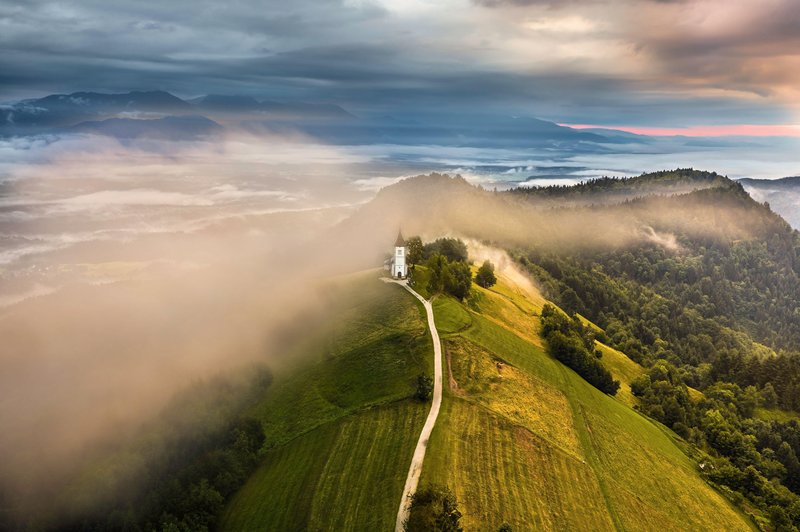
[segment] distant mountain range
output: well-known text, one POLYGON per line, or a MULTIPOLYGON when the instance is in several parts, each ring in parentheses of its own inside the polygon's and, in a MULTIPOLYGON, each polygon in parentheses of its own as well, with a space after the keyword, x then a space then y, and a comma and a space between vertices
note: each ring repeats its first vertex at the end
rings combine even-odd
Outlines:
POLYGON ((178 137, 186 139, 195 139, 220 133, 224 128, 216 122, 202 116, 186 115, 188 116, 171 116, 155 119, 142 119, 114 118, 98 121, 90 121, 82 122, 70 128, 71 131, 104 135, 115 137, 120 139, 151 138, 159 138, 170 139, 178 137))
POLYGON ((354 119, 355 117, 338 105, 301 102, 290 102, 284 103, 267 100, 260 101, 248 96, 226 95, 212 94, 190 100, 188 101, 198 110, 211 113, 236 114, 244 112, 249 113, 254 112, 260 114, 267 115, 272 118, 291 119, 302 118, 307 119, 311 118, 330 119, 354 119))
POLYGON ((318 102, 259 100, 250 96, 215 94, 184 100, 165 91, 136 91, 120 94, 85 92, 52 95, 37 99, 30 99, 0 107, 0 137, 75 132, 101 134, 119 138, 166 137, 178 140, 217 134, 227 129, 263 133, 303 133, 333 144, 399 144, 521 148, 534 147, 604 152, 602 145, 629 142, 630 136, 611 130, 586 131, 574 129, 536 118, 495 115, 484 113, 457 114, 422 120, 403 117, 357 117, 338 105, 318 102))
POLYGON ((163 91, 136 91, 120 94, 108 94, 89 92, 50 95, 42 98, 24 100, 0 108, 0 136, 28 135, 45 133, 86 132, 125 138, 149 136, 191 139, 220 132, 226 127, 236 126, 238 121, 268 120, 300 123, 323 120, 346 120, 355 118, 339 106, 320 103, 260 101, 244 96, 210 95, 187 101, 163 91), (223 127, 217 120, 229 122, 223 127))
POLYGON ((771 189, 781 188, 779 189, 792 189, 800 186, 800 176, 794 176, 792 177, 788 177, 772 180, 749 178, 744 178, 739 180, 744 186, 761 187, 767 187, 771 189))

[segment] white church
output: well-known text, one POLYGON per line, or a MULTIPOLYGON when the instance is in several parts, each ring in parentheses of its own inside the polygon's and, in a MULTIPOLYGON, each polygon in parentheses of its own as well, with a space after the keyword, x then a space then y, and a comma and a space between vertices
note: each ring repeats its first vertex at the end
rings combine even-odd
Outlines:
POLYGON ((385 261, 384 265, 384 269, 390 271, 392 277, 402 279, 407 278, 408 272, 406 260, 407 249, 406 248, 406 244, 401 232, 399 232, 394 246, 394 252, 393 256, 385 261))

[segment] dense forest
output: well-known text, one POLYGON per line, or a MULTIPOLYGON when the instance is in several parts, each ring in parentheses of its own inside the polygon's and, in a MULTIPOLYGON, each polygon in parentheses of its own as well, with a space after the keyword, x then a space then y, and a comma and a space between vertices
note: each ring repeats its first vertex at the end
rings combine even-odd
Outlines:
POLYGON ((554 184, 542 187, 519 187, 508 191, 512 195, 529 198, 558 200, 562 204, 570 200, 583 200, 589 203, 602 203, 606 200, 614 198, 635 197, 645 194, 673 194, 682 192, 690 192, 696 189, 723 186, 729 183, 728 179, 714 172, 700 171, 689 168, 649 173, 630 178, 602 177, 575 184, 563 185, 554 184))
MULTIPOLYGON (((795 421, 769 421, 756 417, 756 409, 778 407, 800 413, 800 235, 766 206, 752 201, 739 185, 732 182, 679 196, 626 200, 618 209, 644 201, 667 209, 673 202, 742 206, 759 220, 750 239, 724 238, 725 230, 705 233, 689 230, 683 224, 664 224, 650 229, 675 236, 667 245, 654 239, 615 248, 519 249, 513 255, 538 281, 548 296, 570 314, 586 316, 604 330, 597 339, 621 350, 648 369, 647 375, 634 382, 631 390, 640 400, 640 410, 665 424, 711 457, 704 472, 708 479, 760 509, 777 530, 800 528, 800 425, 795 421), (702 391, 702 399, 692 398, 690 387, 702 391)), ((606 180, 585 186, 587 191, 620 186, 616 180, 606 180)), ((718 177, 701 173, 700 182, 718 177)))

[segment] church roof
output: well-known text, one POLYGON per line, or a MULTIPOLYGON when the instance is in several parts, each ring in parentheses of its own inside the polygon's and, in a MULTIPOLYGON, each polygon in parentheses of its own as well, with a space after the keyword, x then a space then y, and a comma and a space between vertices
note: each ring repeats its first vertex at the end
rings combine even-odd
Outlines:
POLYGON ((402 235, 402 231, 399 231, 398 234, 395 244, 395 247, 404 247, 405 245, 405 241, 402 235))

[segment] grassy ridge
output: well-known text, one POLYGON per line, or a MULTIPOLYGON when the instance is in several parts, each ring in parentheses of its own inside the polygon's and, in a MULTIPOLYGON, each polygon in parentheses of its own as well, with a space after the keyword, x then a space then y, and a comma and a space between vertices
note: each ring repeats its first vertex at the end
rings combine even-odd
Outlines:
POLYGON ((252 414, 262 421, 270 445, 279 445, 315 427, 353 413, 368 406, 399 400, 414 395, 417 375, 422 372, 432 373, 432 352, 430 335, 426 327, 424 309, 399 286, 384 284, 371 275, 355 280, 361 291, 355 299, 346 299, 344 304, 335 304, 330 313, 335 317, 322 334, 311 343, 303 357, 306 362, 302 366, 293 368, 282 378, 278 378, 263 401, 254 410, 252 414))
MULTIPOLYGON (((451 299, 440 298, 433 303, 438 326, 440 321, 452 379, 447 388, 441 418, 433 433, 421 481, 450 484, 463 506, 465 529, 493 529, 504 521, 519 529, 668 530, 747 530, 751 526, 738 511, 700 478, 695 464, 684 454, 664 428, 638 414, 629 407, 634 401, 628 386, 617 399, 605 395, 547 355, 542 348, 523 336, 511 331, 509 316, 517 323, 524 323, 516 314, 526 308, 502 294, 515 292, 502 277, 497 295, 480 289, 469 309, 451 299)), ((628 384, 642 369, 619 352, 603 348, 604 360, 617 378, 628 384)))
POLYGON ((252 413, 264 424, 269 450, 257 472, 229 504, 218 527, 222 530, 294 530, 317 529, 342 530, 389 530, 393 526, 411 456, 429 406, 409 399, 415 391, 416 377, 422 372, 432 373, 432 349, 423 307, 399 286, 381 283, 373 273, 347 281, 336 293, 355 295, 335 300, 328 314, 335 317, 318 337, 307 339, 302 365, 276 377, 276 382, 252 413))

